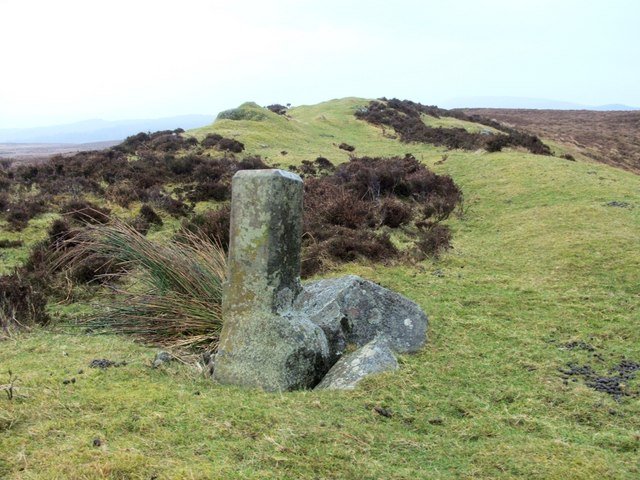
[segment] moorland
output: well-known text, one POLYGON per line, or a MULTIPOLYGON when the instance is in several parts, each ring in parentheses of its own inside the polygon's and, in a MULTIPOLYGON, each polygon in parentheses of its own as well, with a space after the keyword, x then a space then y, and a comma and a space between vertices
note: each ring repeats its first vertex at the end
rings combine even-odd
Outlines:
MULTIPOLYGON (((39 163, 3 161, 0 165, 0 322, 0 478, 58 478, 636 478, 640 472, 640 329, 640 181, 630 156, 616 157, 612 141, 604 149, 590 123, 563 121, 570 136, 555 135, 562 127, 498 117, 494 112, 450 111, 406 101, 349 98, 293 108, 247 104, 221 113, 213 124, 196 129, 140 133, 109 149, 54 157, 39 163), (228 209, 231 176, 240 168, 290 168, 305 179, 305 228, 302 275, 308 279, 356 273, 417 301, 430 318, 428 343, 418 354, 400 356, 400 371, 366 378, 354 391, 304 391, 276 394, 217 385, 208 378, 200 358, 215 349, 221 318, 216 317, 217 289, 176 293, 161 265, 190 279, 194 256, 211 266, 228 241, 228 209), (152 369, 154 354, 161 348, 171 352, 175 361, 152 369)), ((633 122, 617 141, 634 144, 633 122)))
POLYGON ((524 110, 502 109, 463 109, 464 112, 471 115, 475 114, 491 118, 543 137, 549 141, 560 143, 593 160, 628 170, 636 173, 640 173, 640 139, 638 135, 640 128, 640 111, 601 111, 579 110, 524 110))

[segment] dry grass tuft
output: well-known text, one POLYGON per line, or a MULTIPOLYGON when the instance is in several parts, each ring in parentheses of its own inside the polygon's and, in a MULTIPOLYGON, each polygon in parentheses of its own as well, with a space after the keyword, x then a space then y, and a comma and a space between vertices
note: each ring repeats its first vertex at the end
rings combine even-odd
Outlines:
POLYGON ((223 248, 193 232, 184 232, 180 240, 161 245, 147 239, 133 228, 121 222, 114 223, 90 228, 73 239, 74 245, 61 256, 56 265, 71 268, 94 259, 107 259, 135 281, 127 282, 128 287, 112 287, 114 295, 99 313, 82 323, 95 331, 113 330, 137 336, 147 341, 164 345, 180 347, 203 347, 209 350, 215 349, 222 323, 221 311, 222 285, 226 270, 226 260, 223 248))

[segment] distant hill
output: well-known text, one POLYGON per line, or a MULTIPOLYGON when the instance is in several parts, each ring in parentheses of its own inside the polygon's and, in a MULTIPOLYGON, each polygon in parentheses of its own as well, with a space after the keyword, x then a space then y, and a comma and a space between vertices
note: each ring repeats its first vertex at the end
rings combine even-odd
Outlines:
POLYGON ((484 97, 458 97, 445 101, 442 106, 446 108, 484 108, 507 109, 533 109, 556 110, 581 110, 604 111, 629 111, 640 110, 640 108, 619 104, 611 104, 596 106, 546 99, 519 97, 497 96, 488 96, 484 97))
POLYGON ((121 140, 136 133, 180 128, 189 129, 205 126, 215 119, 215 115, 185 115, 155 119, 142 119, 111 121, 97 119, 89 120, 62 125, 30 128, 0 129, 0 143, 38 143, 77 144, 121 140))

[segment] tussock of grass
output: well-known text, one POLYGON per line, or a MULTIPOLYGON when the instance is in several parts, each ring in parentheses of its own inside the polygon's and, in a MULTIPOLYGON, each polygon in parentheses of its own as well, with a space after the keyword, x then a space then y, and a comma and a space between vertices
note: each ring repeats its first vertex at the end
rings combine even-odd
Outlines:
POLYGON ((91 228, 72 239, 73 246, 64 253, 57 263, 71 268, 79 264, 96 259, 108 259, 138 281, 129 284, 130 289, 114 287, 111 303, 99 314, 84 322, 93 329, 110 329, 123 333, 135 335, 156 343, 185 347, 199 345, 211 349, 215 348, 221 327, 221 317, 222 283, 225 277, 226 263, 225 253, 221 247, 191 232, 184 232, 180 240, 160 244, 150 240, 126 224, 117 221, 107 225, 91 228))

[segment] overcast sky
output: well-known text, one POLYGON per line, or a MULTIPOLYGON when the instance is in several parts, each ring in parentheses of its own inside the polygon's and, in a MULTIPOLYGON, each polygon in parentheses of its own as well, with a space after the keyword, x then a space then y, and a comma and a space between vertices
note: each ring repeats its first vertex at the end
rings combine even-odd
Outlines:
POLYGON ((443 104, 450 98, 474 96, 508 96, 546 98, 592 105, 619 103, 640 107, 640 2, 636 0, 354 0, 172 0, 0 0, 0 128, 48 125, 92 118, 116 119, 161 117, 192 113, 212 114, 250 100, 266 105, 272 103, 309 104, 345 96, 405 98, 429 104, 443 104))

